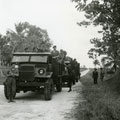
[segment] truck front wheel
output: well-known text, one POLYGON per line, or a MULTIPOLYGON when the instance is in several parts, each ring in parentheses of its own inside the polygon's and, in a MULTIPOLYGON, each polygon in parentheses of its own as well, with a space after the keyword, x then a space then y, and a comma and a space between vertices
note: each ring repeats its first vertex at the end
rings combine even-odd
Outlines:
POLYGON ((52 88, 54 87, 53 82, 52 80, 47 80, 50 82, 45 83, 44 90, 45 101, 46 100, 51 100, 52 98, 52 94, 54 89, 52 88))

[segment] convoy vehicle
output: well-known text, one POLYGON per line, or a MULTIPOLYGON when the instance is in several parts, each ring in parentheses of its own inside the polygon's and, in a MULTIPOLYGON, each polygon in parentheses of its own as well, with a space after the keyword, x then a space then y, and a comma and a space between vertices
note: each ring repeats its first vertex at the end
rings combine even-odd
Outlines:
MULTIPOLYGON (((70 77, 68 71, 68 69, 67 69, 69 65, 70 64, 72 63, 68 60, 66 61, 64 61, 65 66, 65 70, 63 71, 62 78, 62 86, 64 87, 68 87, 68 82, 70 77)), ((74 83, 75 85, 76 81, 77 83, 80 78, 80 63, 76 62, 74 65, 73 63, 72 70, 74 74, 73 85, 74 83)))
POLYGON ((44 93, 45 100, 50 100, 52 99, 52 95, 54 91, 54 89, 55 85, 57 90, 59 93, 62 89, 62 71, 64 67, 63 65, 57 62, 52 57, 50 52, 43 52, 39 53, 33 52, 14 52, 13 55, 11 63, 11 67, 10 68, 8 76, 7 74, 7 78, 8 79, 4 82, 4 93, 6 98, 8 99, 7 85, 7 81, 8 80, 11 78, 16 80, 16 90, 14 94, 13 92, 13 97, 15 97, 16 93, 18 93, 21 91, 25 92, 30 91, 35 91, 33 92, 39 91, 44 93))

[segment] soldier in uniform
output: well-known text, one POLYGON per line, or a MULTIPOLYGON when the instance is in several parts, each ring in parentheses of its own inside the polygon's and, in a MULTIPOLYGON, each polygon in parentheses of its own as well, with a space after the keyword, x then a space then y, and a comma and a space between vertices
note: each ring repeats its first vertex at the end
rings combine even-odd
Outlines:
POLYGON ((74 86, 75 84, 75 78, 76 80, 75 76, 76 78, 75 73, 76 75, 75 69, 75 65, 76 63, 72 58, 71 62, 72 74, 72 81, 74 86))
POLYGON ((94 84, 97 84, 98 74, 98 72, 96 68, 95 68, 92 75, 94 82, 94 84))
POLYGON ((55 58, 59 57, 59 51, 58 51, 56 46, 53 46, 53 49, 51 53, 53 58, 55 58))
POLYGON ((10 69, 10 71, 8 71, 8 76, 9 76, 6 81, 7 85, 7 93, 9 101, 7 102, 14 102, 13 99, 14 94, 15 96, 16 88, 16 81, 14 77, 9 75, 13 75, 12 74, 11 70, 13 69, 14 70, 15 68, 15 64, 13 64, 10 69))
POLYGON ((69 76, 68 79, 68 83, 69 91, 68 92, 72 91, 72 86, 74 78, 74 75, 71 63, 70 64, 69 63, 67 67, 69 76))
POLYGON ((9 79, 7 79, 7 92, 9 101, 7 102, 14 102, 13 99, 14 94, 16 90, 16 82, 14 78, 13 77, 9 77, 9 79))

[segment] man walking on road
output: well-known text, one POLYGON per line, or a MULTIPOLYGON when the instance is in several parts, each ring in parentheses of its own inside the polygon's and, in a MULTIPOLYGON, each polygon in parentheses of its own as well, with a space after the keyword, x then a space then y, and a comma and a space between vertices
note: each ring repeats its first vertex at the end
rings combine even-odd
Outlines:
POLYGON ((94 84, 97 84, 98 74, 98 72, 96 68, 95 68, 92 74, 93 80, 94 80, 94 84))
POLYGON ((72 86, 74 77, 73 72, 72 66, 70 61, 70 65, 69 63, 67 67, 69 76, 68 79, 68 83, 69 91, 68 92, 72 91, 72 86))

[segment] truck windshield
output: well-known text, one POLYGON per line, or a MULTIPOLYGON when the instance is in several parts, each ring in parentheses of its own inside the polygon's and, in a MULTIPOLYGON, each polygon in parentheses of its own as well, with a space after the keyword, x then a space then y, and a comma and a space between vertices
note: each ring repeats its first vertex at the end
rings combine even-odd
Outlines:
POLYGON ((13 56, 12 61, 13 62, 28 62, 29 60, 29 56, 13 56))
POLYGON ((48 56, 31 56, 30 62, 36 62, 47 63, 47 60, 48 56))

